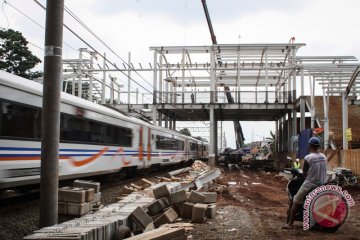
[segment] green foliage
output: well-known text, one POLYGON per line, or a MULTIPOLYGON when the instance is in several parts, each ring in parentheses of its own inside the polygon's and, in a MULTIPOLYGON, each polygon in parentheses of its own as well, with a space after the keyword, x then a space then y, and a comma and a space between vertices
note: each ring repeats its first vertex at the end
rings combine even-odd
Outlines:
POLYGON ((25 78, 32 79, 43 76, 43 72, 35 71, 36 72, 29 71, 42 61, 39 58, 32 54, 32 52, 27 48, 28 41, 24 38, 20 32, 10 29, 5 30, 5 29, 0 28, 0 69, 4 70, 8 72, 25 78))
POLYGON ((179 131, 179 132, 184 135, 191 136, 191 135, 190 131, 186 128, 184 128, 179 131))

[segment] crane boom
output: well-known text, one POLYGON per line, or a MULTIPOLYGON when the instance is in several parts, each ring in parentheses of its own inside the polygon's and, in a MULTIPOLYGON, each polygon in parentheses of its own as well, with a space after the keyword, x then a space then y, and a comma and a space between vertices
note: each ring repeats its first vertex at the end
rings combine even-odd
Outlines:
MULTIPOLYGON (((243 133, 242 128, 239 121, 233 121, 235 133, 236 141, 236 145, 237 149, 238 149, 244 146, 244 137, 243 133)), ((201 0, 205 14, 207 22, 211 36, 212 42, 213 44, 217 44, 216 36, 214 32, 214 31, 206 3, 206 0, 201 0)), ((228 103, 234 103, 234 99, 231 95, 230 90, 228 86, 224 86, 225 95, 226 95, 228 103)), ((221 63, 221 59, 222 58, 218 57, 218 62, 221 63)))

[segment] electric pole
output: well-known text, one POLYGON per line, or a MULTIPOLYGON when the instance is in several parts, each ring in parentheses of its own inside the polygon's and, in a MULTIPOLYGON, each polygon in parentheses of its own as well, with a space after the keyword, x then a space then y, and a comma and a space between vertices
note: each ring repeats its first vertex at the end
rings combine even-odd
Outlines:
POLYGON ((58 219, 58 177, 59 155, 59 141, 60 119, 60 100, 62 72, 62 51, 63 29, 63 20, 64 0, 47 0, 45 36, 44 71, 43 97, 42 120, 41 156, 40 196, 40 219, 39 223, 40 227, 50 226, 56 224, 58 219))

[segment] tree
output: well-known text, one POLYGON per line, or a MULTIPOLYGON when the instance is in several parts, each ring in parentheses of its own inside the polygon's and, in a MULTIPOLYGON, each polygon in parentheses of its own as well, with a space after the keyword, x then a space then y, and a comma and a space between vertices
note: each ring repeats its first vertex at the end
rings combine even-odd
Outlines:
POLYGON ((8 72, 28 79, 32 79, 43 76, 43 73, 38 71, 33 72, 29 71, 42 61, 33 54, 27 47, 28 41, 24 38, 20 32, 10 29, 5 30, 5 29, 0 28, 0 69, 4 70, 8 72))
POLYGON ((191 135, 190 131, 186 128, 184 128, 179 131, 179 132, 184 135, 191 136, 191 135))

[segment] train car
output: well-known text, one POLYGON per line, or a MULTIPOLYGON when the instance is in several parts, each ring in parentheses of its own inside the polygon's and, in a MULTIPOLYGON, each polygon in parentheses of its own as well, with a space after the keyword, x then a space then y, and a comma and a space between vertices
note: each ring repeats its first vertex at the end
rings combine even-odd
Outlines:
MULTIPOLYGON (((69 179, 118 172, 124 167, 145 168, 152 166, 180 163, 204 156, 195 151, 190 149, 192 143, 203 144, 192 138, 172 130, 156 126, 136 118, 125 115, 111 109, 62 92, 61 97, 59 164, 59 173, 60 179, 69 179)), ((0 70, 0 189, 37 183, 39 182, 41 150, 41 140, 42 91, 43 85, 0 70)))

